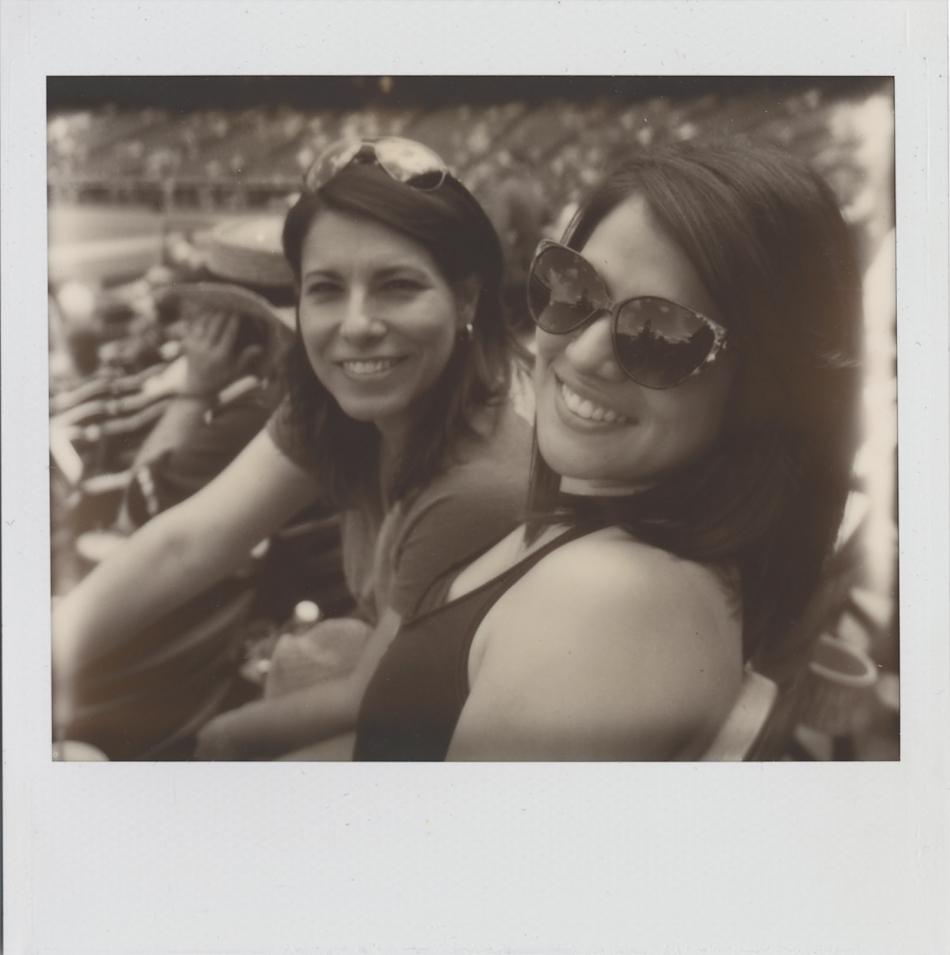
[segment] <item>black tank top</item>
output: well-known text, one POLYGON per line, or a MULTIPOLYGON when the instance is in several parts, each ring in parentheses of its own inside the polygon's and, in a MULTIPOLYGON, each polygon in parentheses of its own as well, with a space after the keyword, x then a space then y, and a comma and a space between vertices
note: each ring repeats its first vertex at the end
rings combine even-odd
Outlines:
POLYGON ((568 530, 493 579, 453 601, 442 603, 461 567, 441 577, 424 596, 414 614, 403 625, 378 665, 361 702, 353 759, 359 761, 444 761, 468 692, 468 659, 472 640, 486 614, 502 595, 550 552, 594 530, 588 525, 568 530))

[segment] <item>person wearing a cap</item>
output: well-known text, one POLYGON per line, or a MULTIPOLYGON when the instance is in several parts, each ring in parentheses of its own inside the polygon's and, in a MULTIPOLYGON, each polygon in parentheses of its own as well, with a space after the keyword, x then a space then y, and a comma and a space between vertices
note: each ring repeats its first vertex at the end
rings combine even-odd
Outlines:
POLYGON ((157 293, 160 310, 171 312, 184 322, 183 351, 187 361, 184 384, 138 452, 118 521, 118 530, 129 532, 193 494, 221 472, 264 426, 282 396, 279 368, 292 338, 293 313, 275 306, 260 294, 238 284, 204 282, 175 284, 157 293))
POLYGON ((502 254, 498 237, 481 207, 432 152, 412 142, 392 139, 333 147, 317 161, 284 225, 282 243, 298 289, 297 329, 286 372, 287 397, 267 426, 217 479, 189 499, 154 519, 128 541, 118 559, 105 561, 55 608, 53 632, 54 723, 68 735, 75 672, 125 642, 158 617, 237 568, 251 549, 316 498, 327 499, 341 510, 345 578, 371 635, 357 667, 346 677, 222 713, 199 732, 198 756, 213 759, 268 759, 352 730, 365 687, 399 626, 439 574, 470 559, 513 529, 524 513, 531 443, 530 427, 511 401, 512 341, 501 309, 502 254))
MULTIPOLYGON (((109 531, 87 531, 74 544, 86 561, 98 563, 124 547, 130 533, 191 496, 217 476, 263 428, 284 394, 279 371, 294 336, 293 277, 279 245, 282 216, 231 222, 213 230, 199 271, 177 276, 167 270, 152 279, 152 323, 171 326, 181 339, 182 359, 169 369, 170 401, 125 475, 107 475, 127 481, 118 517, 109 531), (234 241, 241 241, 243 255, 227 255, 234 241)), ((173 666, 166 641, 141 639, 130 656, 105 657, 79 672, 75 680, 78 706, 72 732, 119 760, 140 753, 163 752, 163 742, 173 738, 182 712, 206 710, 209 692, 225 693, 235 670, 228 661, 194 679, 195 655, 182 657, 173 666), (171 694, 178 703, 159 718, 149 716, 149 701, 171 694)), ((182 607, 180 613, 158 624, 166 640, 187 642, 189 634, 206 632, 216 610, 233 590, 225 580, 182 607)))

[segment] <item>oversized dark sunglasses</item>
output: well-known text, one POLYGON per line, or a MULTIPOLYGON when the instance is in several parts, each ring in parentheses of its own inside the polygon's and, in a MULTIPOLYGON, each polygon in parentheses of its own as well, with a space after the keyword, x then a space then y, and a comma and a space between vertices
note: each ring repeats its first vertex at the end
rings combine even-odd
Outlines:
POLYGON ((668 389, 680 384, 710 362, 725 345, 726 330, 711 319, 666 299, 652 296, 636 297, 615 303, 608 297, 603 279, 594 267, 576 251, 545 239, 539 246, 530 269, 528 281, 528 308, 536 325, 549 334, 565 334, 575 331, 595 316, 606 312, 610 314, 613 348, 619 366, 628 377, 645 387, 653 389, 668 389))
POLYGON ((304 176, 304 187, 313 193, 348 166, 361 163, 375 163, 394 179, 423 191, 439 189, 449 173, 447 166, 435 152, 420 143, 400 137, 384 137, 370 140, 341 139, 333 143, 320 154, 304 176))

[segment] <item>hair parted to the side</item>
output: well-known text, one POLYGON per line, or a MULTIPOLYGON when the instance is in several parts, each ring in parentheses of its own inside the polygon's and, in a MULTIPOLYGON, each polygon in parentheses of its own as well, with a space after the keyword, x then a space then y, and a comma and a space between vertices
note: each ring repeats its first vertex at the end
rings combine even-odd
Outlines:
MULTIPOLYGON (((302 246, 312 224, 323 211, 331 210, 377 222, 422 245, 453 287, 475 276, 479 292, 471 337, 459 336, 449 362, 425 401, 394 470, 388 493, 394 501, 425 485, 445 466, 460 436, 470 433, 477 413, 507 395, 515 346, 504 319, 501 304, 502 251, 496 232, 476 199, 450 175, 437 190, 423 191, 398 182, 380 169, 369 164, 348 167, 315 192, 304 192, 286 216, 283 234, 284 253, 300 286, 302 246)), ((289 421, 305 442, 326 493, 342 508, 353 503, 368 480, 376 480, 380 437, 374 424, 349 419, 313 372, 301 339, 298 319, 297 337, 287 362, 289 421)))
POLYGON ((815 587, 841 521, 857 442, 861 344, 861 282, 853 240, 830 187, 807 165, 774 148, 746 143, 677 144, 634 156, 592 192, 569 226, 565 243, 580 252, 605 215, 634 195, 644 198, 656 224, 686 253, 718 308, 739 366, 720 441, 703 457, 656 486, 628 497, 583 499, 559 493, 559 479, 535 450, 530 501, 533 528, 554 519, 618 524, 640 539, 684 558, 738 570, 746 658, 766 640, 780 638, 796 620, 815 587))

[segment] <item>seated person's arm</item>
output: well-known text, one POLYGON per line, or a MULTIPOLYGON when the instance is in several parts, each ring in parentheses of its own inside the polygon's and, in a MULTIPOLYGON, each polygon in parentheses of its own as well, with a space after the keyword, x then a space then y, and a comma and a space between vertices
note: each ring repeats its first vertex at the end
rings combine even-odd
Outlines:
POLYGON ((235 354, 235 345, 241 326, 241 316, 215 312, 210 312, 191 321, 183 343, 187 366, 184 391, 174 399, 159 422, 146 439, 135 458, 133 469, 155 459, 166 451, 181 446, 201 424, 204 414, 211 405, 218 392, 243 375, 251 373, 261 357, 262 349, 252 344, 235 354))
POLYGON ((356 668, 346 676, 321 682, 279 697, 260 700, 221 714, 199 731, 197 758, 209 760, 241 760, 270 759, 354 728, 363 695, 380 659, 398 630, 401 620, 390 608, 382 616, 372 635, 356 668))
POLYGON ((154 517, 196 493, 226 468, 249 442, 264 428, 272 411, 271 402, 266 401, 260 393, 253 393, 228 404, 216 412, 212 421, 187 436, 183 443, 140 466, 130 476, 130 481, 123 500, 122 516, 115 529, 131 533, 154 517))
POLYGON ((251 549, 315 497, 318 490, 313 478, 283 455, 266 432, 261 432, 220 476, 188 499, 145 525, 56 605, 53 618, 53 660, 59 718, 69 718, 73 673, 87 662, 122 643, 230 573, 244 561, 251 549))
MULTIPOLYGON (((391 606, 384 609, 355 669, 342 677, 318 682, 310 686, 276 697, 266 697, 220 715, 208 723, 199 733, 196 755, 199 759, 218 760, 246 760, 275 758, 300 748, 354 729, 363 695, 380 659, 399 629, 402 615, 391 606)), ((397 575, 404 587, 415 581, 422 571, 411 558, 397 565, 397 575)), ((399 587, 394 587, 395 597, 400 598, 399 587)), ((329 620, 321 625, 332 626, 335 621, 329 620)), ((423 532, 429 522, 421 521, 423 532)))
POLYGON ((476 640, 469 666, 471 691, 456 728, 447 758, 461 760, 669 760, 702 735, 711 735, 728 712, 742 682, 739 624, 711 572, 651 549, 626 542, 585 539, 550 555, 498 604, 483 623, 485 641, 476 640))

